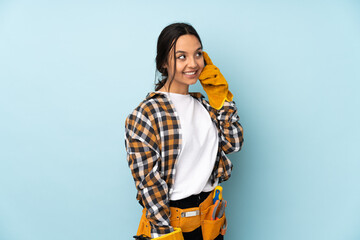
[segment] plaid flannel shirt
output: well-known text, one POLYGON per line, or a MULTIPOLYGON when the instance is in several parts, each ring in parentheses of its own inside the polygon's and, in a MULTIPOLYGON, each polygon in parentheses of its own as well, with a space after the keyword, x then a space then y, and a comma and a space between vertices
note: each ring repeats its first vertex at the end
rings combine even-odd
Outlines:
MULTIPOLYGON (((167 95, 159 92, 151 92, 126 119, 125 128, 125 145, 127 153, 127 160, 133 176, 138 193, 136 199, 141 201, 146 209, 146 216, 150 223, 152 239, 173 231, 170 222, 169 193, 172 193, 172 188, 176 171, 176 161, 181 149, 181 130, 179 118, 172 103, 167 95)), ((234 102, 225 102, 223 107, 219 110, 212 108, 201 93, 190 93, 190 95, 200 101, 210 114, 212 120, 216 125, 218 129, 219 139, 219 148, 213 171, 210 177, 213 182, 219 177, 219 182, 225 181, 231 176, 232 164, 225 154, 235 152, 241 149, 243 142, 243 130, 241 125, 238 121, 237 109, 234 102)))

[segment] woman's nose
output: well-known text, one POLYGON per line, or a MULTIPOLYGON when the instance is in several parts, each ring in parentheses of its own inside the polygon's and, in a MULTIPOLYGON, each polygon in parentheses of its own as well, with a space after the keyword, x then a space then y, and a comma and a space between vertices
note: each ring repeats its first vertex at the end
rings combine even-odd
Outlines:
POLYGON ((196 66, 198 65, 197 62, 195 58, 189 58, 188 66, 192 68, 198 67, 196 66))

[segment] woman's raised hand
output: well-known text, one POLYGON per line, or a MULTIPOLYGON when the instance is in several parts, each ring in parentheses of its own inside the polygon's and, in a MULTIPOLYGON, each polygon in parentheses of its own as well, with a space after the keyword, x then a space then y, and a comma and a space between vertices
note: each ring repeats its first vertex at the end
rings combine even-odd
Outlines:
POLYGON ((228 84, 226 80, 219 70, 212 62, 210 58, 207 53, 203 50, 203 55, 206 65, 200 75, 199 78, 203 88, 207 94, 209 101, 210 105, 214 108, 218 110, 223 106, 225 100, 232 101, 233 97, 232 93, 228 89, 228 84))

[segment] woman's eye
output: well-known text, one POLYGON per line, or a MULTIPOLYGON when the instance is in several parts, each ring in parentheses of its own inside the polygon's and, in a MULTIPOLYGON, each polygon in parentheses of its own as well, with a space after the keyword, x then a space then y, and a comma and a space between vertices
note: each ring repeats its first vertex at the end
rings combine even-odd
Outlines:
POLYGON ((198 52, 197 54, 198 56, 202 56, 202 52, 198 52))
POLYGON ((177 58, 179 59, 185 59, 185 57, 186 56, 182 55, 177 58))

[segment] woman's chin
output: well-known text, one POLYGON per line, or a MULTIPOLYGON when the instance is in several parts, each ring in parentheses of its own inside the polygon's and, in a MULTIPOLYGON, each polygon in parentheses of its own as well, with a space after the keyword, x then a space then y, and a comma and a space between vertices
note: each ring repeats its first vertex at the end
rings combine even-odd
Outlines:
POLYGON ((198 79, 194 79, 192 80, 188 80, 188 85, 192 85, 197 84, 195 83, 199 80, 198 79))

